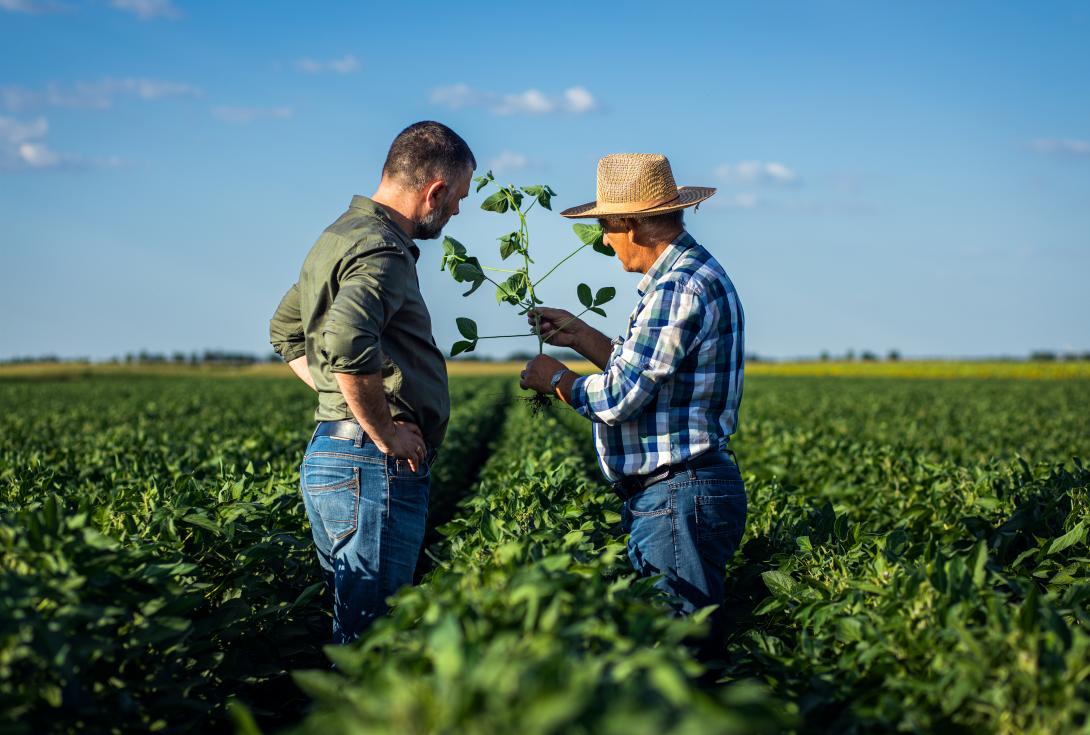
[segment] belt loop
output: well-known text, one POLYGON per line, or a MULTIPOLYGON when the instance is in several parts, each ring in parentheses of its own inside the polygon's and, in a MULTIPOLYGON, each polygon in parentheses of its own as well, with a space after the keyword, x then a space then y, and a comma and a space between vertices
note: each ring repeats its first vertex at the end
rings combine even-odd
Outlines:
POLYGON ((363 430, 362 425, 357 424, 356 435, 354 439, 354 446, 357 448, 361 448, 364 442, 365 434, 363 430))
POLYGON ((690 481, 694 481, 697 479, 697 475, 692 465, 691 461, 686 460, 685 465, 688 475, 690 481))

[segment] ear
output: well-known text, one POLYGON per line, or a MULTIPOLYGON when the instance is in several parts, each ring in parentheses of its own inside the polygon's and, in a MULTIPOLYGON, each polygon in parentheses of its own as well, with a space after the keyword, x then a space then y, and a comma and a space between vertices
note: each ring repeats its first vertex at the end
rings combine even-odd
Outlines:
POLYGON ((624 225, 628 237, 631 242, 637 245, 643 245, 639 238, 638 227, 639 218, 624 218, 624 225))
POLYGON ((445 180, 437 179, 426 185, 423 191, 424 197, 424 202, 430 207, 434 209, 440 208, 443 203, 443 198, 447 188, 447 184, 445 180))

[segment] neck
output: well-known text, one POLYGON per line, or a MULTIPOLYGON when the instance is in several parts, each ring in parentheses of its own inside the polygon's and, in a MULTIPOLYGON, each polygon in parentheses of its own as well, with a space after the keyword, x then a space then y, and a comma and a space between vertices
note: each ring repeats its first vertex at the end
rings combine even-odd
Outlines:
POLYGON ((643 249, 644 259, 639 265, 640 272, 646 274, 669 247, 672 244, 673 240, 658 243, 652 246, 649 246, 643 249))
POLYGON ((396 191, 382 184, 370 198, 384 208, 397 226, 411 239, 414 235, 416 226, 413 217, 413 208, 400 191, 396 191))

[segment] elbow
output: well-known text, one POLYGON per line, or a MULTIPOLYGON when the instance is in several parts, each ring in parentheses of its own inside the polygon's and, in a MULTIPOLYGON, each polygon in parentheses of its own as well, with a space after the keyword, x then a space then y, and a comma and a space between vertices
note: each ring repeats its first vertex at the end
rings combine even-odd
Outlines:
POLYGON ((382 352, 378 339, 372 335, 359 333, 352 335, 347 335, 334 331, 325 331, 323 335, 323 351, 329 363, 331 371, 336 373, 367 374, 381 371, 383 362, 382 352))
POLYGON ((631 404, 626 404, 622 402, 606 411, 597 414, 597 420, 604 425, 612 427, 625 423, 632 419, 638 413, 638 409, 633 408, 631 404))

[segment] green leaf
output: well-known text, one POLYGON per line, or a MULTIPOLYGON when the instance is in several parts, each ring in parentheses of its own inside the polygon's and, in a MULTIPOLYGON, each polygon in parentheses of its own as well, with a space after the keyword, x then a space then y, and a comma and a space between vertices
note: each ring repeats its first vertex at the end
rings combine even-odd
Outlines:
POLYGON ((573 225, 573 230, 580 241, 587 245, 591 245, 595 251, 608 256, 616 255, 614 250, 604 242, 604 233, 601 227, 596 224, 592 225, 581 223, 577 223, 573 225))
POLYGON ((452 357, 465 352, 469 352, 474 350, 476 343, 475 341, 466 341, 462 340, 454 343, 450 351, 452 357))
POLYGON ((503 213, 509 210, 509 201, 506 193, 503 189, 494 193, 485 199, 480 206, 481 210, 503 213))
POLYGON ((598 290, 594 297, 593 305, 598 306, 607 303, 615 297, 616 293, 616 289, 612 287, 605 287, 598 290))
POLYGON ((456 319, 456 323, 459 333, 468 340, 474 341, 478 339, 478 330, 475 321, 464 317, 460 317, 456 319))
POLYGON ((577 289, 578 299, 583 306, 589 308, 593 306, 593 296, 590 287, 584 283, 580 283, 577 289))
POLYGON ((580 241, 587 245, 595 245, 603 241, 603 229, 597 224, 592 225, 583 223, 574 223, 573 230, 580 241))
POLYGON ((778 598, 791 597, 796 584, 790 574, 777 570, 771 570, 762 573, 761 576, 767 587, 778 598))
POLYGON ((526 292, 527 288, 525 279, 522 272, 511 275, 508 279, 498 286, 496 294, 497 303, 505 301, 513 305, 517 305, 526 292))
POLYGON ((500 251, 501 259, 505 260, 511 255, 520 251, 521 245, 521 240, 518 232, 512 232, 499 238, 500 242, 500 251))
POLYGON ((477 183, 476 192, 479 192, 491 182, 494 181, 494 177, 490 169, 486 174, 476 178, 473 180, 477 183))
POLYGON ((599 307, 593 306, 588 309, 594 313, 604 317, 608 314, 602 309, 599 307))
POLYGON ((521 191, 535 198, 540 205, 546 209, 551 210, 551 199, 556 193, 549 187, 545 185, 522 186, 521 191))
POLYGON ((441 272, 445 270, 449 267, 452 273, 454 267, 459 263, 464 262, 466 258, 467 252, 466 248, 458 241, 448 236, 444 240, 442 244, 443 254, 441 262, 441 272))
POLYGON ((456 265, 452 270, 452 275, 457 282, 468 282, 473 284, 471 289, 462 295, 467 296, 471 294, 487 280, 477 258, 473 256, 456 265))
POLYGON ((1053 540, 1048 548, 1047 555, 1051 555, 1064 550, 1076 544, 1085 542, 1087 534, 1087 528, 1086 521, 1080 521, 1078 524, 1065 534, 1053 540))
POLYGON ((181 520, 192 525, 203 528, 217 535, 222 535, 222 528, 213 521, 205 516, 194 513, 184 516, 181 520))

